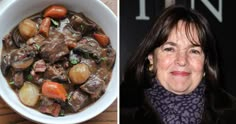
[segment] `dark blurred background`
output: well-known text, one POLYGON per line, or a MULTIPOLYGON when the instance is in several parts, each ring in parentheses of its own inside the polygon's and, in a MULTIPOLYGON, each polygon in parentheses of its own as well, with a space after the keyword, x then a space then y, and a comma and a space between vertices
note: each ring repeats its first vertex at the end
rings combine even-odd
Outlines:
POLYGON ((233 10, 235 6, 233 1, 227 0, 120 0, 120 80, 122 80, 123 75, 126 64, 129 58, 133 53, 146 34, 150 29, 154 22, 158 17, 163 9, 168 6, 172 4, 180 4, 198 11, 206 17, 210 23, 213 31, 216 37, 219 54, 220 71, 222 80, 221 85, 229 92, 236 97, 236 58, 236 41, 236 19, 232 16, 236 16, 233 10))

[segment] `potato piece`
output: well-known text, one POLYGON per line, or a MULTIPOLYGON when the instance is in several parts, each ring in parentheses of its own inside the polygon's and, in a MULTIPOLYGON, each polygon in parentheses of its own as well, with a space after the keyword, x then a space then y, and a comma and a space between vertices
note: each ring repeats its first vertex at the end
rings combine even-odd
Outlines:
POLYGON ((31 107, 35 105, 36 105, 37 102, 39 98, 39 89, 37 85, 36 87, 36 85, 29 82, 24 82, 24 84, 20 90, 19 89, 19 94, 18 94, 20 99, 22 103, 28 106, 32 106, 31 107))
POLYGON ((91 73, 87 65, 82 63, 75 65, 70 69, 69 73, 69 77, 72 83, 77 84, 81 84, 85 82, 89 77, 91 73))
POLYGON ((26 19, 24 20, 20 23, 18 28, 21 36, 22 36, 24 40, 27 40, 32 37, 37 33, 37 26, 35 22, 30 19, 26 19))

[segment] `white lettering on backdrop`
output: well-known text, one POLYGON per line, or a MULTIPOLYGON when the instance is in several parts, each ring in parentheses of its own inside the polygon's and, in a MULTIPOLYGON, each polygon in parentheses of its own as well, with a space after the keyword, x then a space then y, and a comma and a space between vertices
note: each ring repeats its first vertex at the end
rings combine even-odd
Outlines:
MULTIPOLYGON (((216 18, 219 22, 223 22, 222 12, 223 8, 223 4, 222 0, 218 0, 218 9, 215 8, 209 1, 210 0, 201 0, 201 1, 208 9, 216 18)), ((136 20, 149 20, 150 18, 150 17, 146 15, 146 0, 139 0, 139 16, 136 16, 136 20)), ((194 9, 195 9, 195 0, 191 0, 191 8, 194 9)), ((174 0, 172 0, 171 4, 172 2, 173 4, 175 3, 174 0)))
POLYGON ((139 16, 136 16, 136 20, 148 20, 151 18, 147 16, 146 15, 146 6, 145 2, 147 1, 143 0, 139 0, 139 16))

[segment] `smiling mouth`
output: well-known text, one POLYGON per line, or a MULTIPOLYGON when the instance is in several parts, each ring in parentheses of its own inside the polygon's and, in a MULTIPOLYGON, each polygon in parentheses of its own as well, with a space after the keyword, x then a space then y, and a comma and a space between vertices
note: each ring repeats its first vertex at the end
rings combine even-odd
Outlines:
POLYGON ((172 71, 171 74, 175 76, 189 76, 191 74, 189 72, 181 71, 172 71))

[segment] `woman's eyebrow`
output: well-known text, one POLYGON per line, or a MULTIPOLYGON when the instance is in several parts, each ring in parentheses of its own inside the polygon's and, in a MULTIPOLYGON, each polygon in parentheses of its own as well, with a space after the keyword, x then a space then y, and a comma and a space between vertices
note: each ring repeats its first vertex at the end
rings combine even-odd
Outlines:
POLYGON ((167 45, 176 46, 178 45, 174 42, 170 41, 166 41, 163 45, 167 45))
POLYGON ((201 45, 199 44, 192 44, 191 47, 201 47, 201 45))
MULTIPOLYGON (((163 46, 167 45, 174 46, 178 46, 178 44, 174 42, 170 41, 166 41, 163 45, 163 46)), ((188 46, 188 48, 192 48, 201 47, 201 45, 199 44, 191 44, 193 45, 188 46)))

